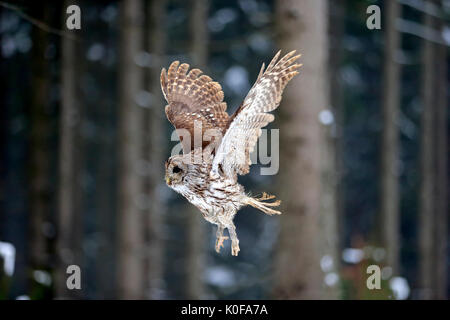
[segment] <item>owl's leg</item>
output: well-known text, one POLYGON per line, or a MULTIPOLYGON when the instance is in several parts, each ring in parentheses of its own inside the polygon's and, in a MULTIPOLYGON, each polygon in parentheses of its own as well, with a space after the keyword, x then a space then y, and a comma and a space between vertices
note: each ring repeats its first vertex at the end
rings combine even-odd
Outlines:
POLYGON ((228 237, 227 236, 223 236, 224 226, 219 224, 218 227, 216 234, 216 240, 215 249, 217 253, 219 253, 221 247, 224 247, 223 242, 223 241, 228 239, 228 237))
POLYGON ((232 248, 232 254, 233 256, 237 256, 239 251, 240 251, 239 245, 239 241, 236 233, 236 229, 233 222, 231 222, 230 226, 227 226, 231 239, 232 243, 231 250, 232 248))

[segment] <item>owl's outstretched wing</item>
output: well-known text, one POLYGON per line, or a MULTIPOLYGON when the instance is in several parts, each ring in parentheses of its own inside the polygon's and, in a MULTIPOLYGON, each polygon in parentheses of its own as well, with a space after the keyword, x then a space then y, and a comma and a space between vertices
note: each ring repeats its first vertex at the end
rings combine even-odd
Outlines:
POLYGON ((236 112, 229 120, 228 128, 218 148, 213 161, 213 171, 218 172, 219 168, 227 177, 235 179, 237 174, 244 175, 248 173, 251 164, 250 155, 261 133, 261 128, 274 120, 274 116, 268 112, 272 111, 277 108, 281 100, 282 94, 287 83, 298 73, 297 69, 302 65, 294 63, 301 55, 294 56, 295 51, 292 51, 277 61, 280 55, 278 51, 264 72, 264 63, 255 83, 239 108, 236 112))
POLYGON ((197 146, 194 141, 194 133, 197 139, 200 139, 203 148, 211 142, 201 140, 206 130, 219 130, 221 136, 222 135, 228 123, 229 116, 226 111, 227 105, 223 101, 224 95, 221 87, 219 83, 215 82, 207 75, 201 75, 202 71, 198 69, 191 69, 188 74, 189 65, 185 63, 179 65, 179 61, 175 61, 170 66, 167 72, 163 67, 160 80, 162 90, 165 98, 168 104, 165 108, 166 115, 168 119, 178 131, 183 147, 183 153, 187 154, 197 146), (190 141, 184 138, 182 131, 183 129, 188 131, 190 135, 190 141), (201 129, 201 137, 194 127, 195 124, 201 129))

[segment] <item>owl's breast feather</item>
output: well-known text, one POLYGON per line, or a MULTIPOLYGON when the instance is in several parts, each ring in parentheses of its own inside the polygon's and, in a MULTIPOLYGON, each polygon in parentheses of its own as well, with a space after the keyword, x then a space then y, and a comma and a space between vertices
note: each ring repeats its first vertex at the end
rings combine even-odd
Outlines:
POLYGON ((233 181, 219 176, 218 179, 209 179, 205 181, 200 181, 197 179, 185 179, 186 184, 175 189, 174 189, 185 197, 188 201, 199 209, 202 213, 204 218, 208 221, 215 224, 222 223, 224 222, 220 220, 225 220, 229 221, 233 217, 243 204, 241 201, 244 191, 243 187, 237 183, 233 181))

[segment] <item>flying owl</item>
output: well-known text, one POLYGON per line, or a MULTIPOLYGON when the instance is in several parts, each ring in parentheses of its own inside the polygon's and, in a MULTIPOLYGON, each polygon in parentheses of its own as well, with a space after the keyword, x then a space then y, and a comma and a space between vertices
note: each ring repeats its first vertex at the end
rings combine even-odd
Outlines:
POLYGON ((173 62, 167 71, 163 68, 161 74, 161 85, 164 96, 168 104, 165 108, 166 117, 172 123, 180 137, 184 154, 171 156, 165 163, 165 178, 168 186, 183 196, 200 210, 204 218, 217 226, 215 249, 218 253, 227 237, 222 234, 227 228, 231 239, 231 254, 236 257, 240 251, 239 243, 233 219, 238 210, 247 204, 271 215, 282 213, 272 208, 280 205, 280 200, 274 200, 275 196, 264 193, 259 199, 246 194, 242 185, 238 183, 237 176, 248 174, 251 163, 250 155, 261 133, 261 129, 275 119, 269 112, 277 108, 281 100, 283 90, 289 81, 296 75, 301 64, 294 63, 301 56, 292 51, 279 60, 280 52, 278 52, 264 71, 264 63, 255 83, 236 112, 230 116, 226 112, 227 105, 223 100, 224 96, 221 86, 197 68, 189 71, 189 65, 185 63, 180 65, 178 61, 173 62), (200 136, 201 142, 195 141, 200 136))

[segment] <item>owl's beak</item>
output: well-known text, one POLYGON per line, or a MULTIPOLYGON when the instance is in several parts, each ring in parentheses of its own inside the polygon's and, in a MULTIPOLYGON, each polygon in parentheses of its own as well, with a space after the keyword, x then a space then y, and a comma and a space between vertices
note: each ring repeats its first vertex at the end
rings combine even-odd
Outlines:
POLYGON ((166 176, 165 178, 166 182, 166 184, 170 186, 172 181, 170 177, 166 176))

